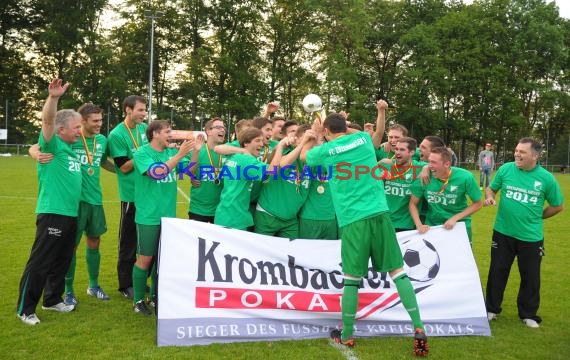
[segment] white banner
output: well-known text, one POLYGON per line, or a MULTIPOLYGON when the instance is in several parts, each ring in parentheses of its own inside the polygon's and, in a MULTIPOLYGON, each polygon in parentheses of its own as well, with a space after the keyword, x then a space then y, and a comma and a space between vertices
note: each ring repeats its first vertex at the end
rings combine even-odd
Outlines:
MULTIPOLYGON (((320 338, 328 337, 330 330, 341 325, 340 300, 342 293, 342 276, 340 264, 340 241, 322 240, 294 240, 265 236, 189 220, 163 218, 159 259, 159 299, 157 341, 159 346, 174 345, 183 346, 226 342, 320 338)), ((406 270, 412 281, 428 336, 459 336, 474 335, 491 336, 478 273, 463 223, 459 222, 451 232, 435 226, 426 234, 420 235, 415 231, 399 233, 398 238, 404 257, 406 270)), ((394 284, 386 273, 380 273, 370 270, 359 291, 359 300, 355 336, 413 335, 411 320, 400 301, 394 284)))

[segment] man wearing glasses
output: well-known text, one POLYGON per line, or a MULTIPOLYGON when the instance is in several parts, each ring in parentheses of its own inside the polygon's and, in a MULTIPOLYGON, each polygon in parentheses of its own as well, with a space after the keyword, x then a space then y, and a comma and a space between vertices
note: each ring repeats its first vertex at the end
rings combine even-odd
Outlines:
POLYGON ((198 140, 195 149, 192 153, 191 163, 196 163, 190 170, 197 180, 192 182, 190 190, 189 218, 193 220, 204 222, 214 223, 214 217, 217 206, 220 200, 220 196, 223 186, 222 180, 219 176, 223 161, 223 156, 214 152, 214 147, 223 143, 225 139, 226 131, 223 121, 219 118, 213 118, 206 123, 204 128, 206 132, 207 138, 206 142, 198 140))

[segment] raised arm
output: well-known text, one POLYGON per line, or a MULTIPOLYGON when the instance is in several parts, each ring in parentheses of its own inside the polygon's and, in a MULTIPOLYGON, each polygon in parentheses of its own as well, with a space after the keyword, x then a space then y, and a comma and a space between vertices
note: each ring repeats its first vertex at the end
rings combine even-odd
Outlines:
POLYGON ((55 125, 55 120, 59 98, 64 94, 67 89, 69 84, 62 85, 63 81, 60 79, 53 79, 49 85, 48 88, 49 95, 43 107, 42 112, 42 131, 43 137, 46 142, 49 142, 55 134, 56 130, 55 125))
POLYGON ((279 109, 279 105, 277 102, 273 101, 273 102, 268 103, 263 114, 262 113, 262 117, 269 118, 279 109))
POLYGON ((205 139, 203 135, 199 134, 195 139, 194 144, 194 148, 192 149, 192 153, 190 161, 191 166, 190 167, 190 172, 195 176, 199 168, 198 164, 199 160, 199 156, 203 145, 207 146, 207 144, 205 144, 205 139))
POLYGON ((214 147, 214 151, 218 154, 223 155, 232 155, 238 153, 245 153, 245 150, 242 148, 229 145, 225 144, 221 144, 214 147))
POLYGON ((377 104, 377 110, 376 129, 372 136, 373 144, 375 148, 379 148, 382 143, 382 140, 385 129, 385 119, 386 121, 385 112, 388 105, 387 101, 382 100, 378 100, 377 104))
POLYGON ((308 142, 316 138, 315 133, 311 130, 307 130, 303 135, 303 137, 299 145, 295 147, 295 149, 288 154, 282 157, 279 165, 282 167, 293 164, 297 158, 299 158, 303 149, 304 145, 308 142))
POLYGON ((281 162, 283 149, 288 146, 292 144, 293 140, 294 141, 292 137, 286 137, 279 141, 279 142, 275 148, 274 148, 271 161, 268 167, 270 168, 279 167, 281 162))

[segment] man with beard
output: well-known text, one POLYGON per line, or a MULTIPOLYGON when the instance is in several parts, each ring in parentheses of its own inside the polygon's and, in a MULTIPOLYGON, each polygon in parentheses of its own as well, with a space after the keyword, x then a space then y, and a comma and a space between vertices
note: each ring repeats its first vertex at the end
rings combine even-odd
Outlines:
POLYGON ((411 194, 411 189, 412 183, 419 180, 419 175, 423 164, 412 159, 416 151, 417 143, 415 139, 408 137, 403 137, 398 139, 394 148, 394 154, 393 159, 390 164, 386 165, 387 171, 387 177, 384 181, 384 188, 392 222, 397 232, 415 229, 414 222, 409 212, 409 201, 411 194))

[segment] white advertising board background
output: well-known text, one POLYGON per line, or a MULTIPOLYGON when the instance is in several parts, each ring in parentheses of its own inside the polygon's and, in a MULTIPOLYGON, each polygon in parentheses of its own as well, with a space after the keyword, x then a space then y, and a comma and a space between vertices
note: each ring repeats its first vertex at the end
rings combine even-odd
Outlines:
MULTIPOLYGON (((159 299, 157 341, 159 346, 184 346, 226 342, 326 338, 331 329, 341 325, 340 300, 342 293, 342 276, 340 262, 340 241, 289 239, 271 237, 189 220, 163 218, 159 259, 159 299)), ((407 271, 412 280, 428 336, 491 336, 481 286, 476 266, 463 223, 458 223, 451 232, 437 226, 421 236, 415 231, 399 233, 398 239, 403 252, 407 271)), ((355 336, 412 336, 413 330, 409 317, 399 300, 395 286, 386 274, 370 270, 360 289, 355 336)))

